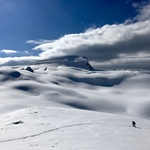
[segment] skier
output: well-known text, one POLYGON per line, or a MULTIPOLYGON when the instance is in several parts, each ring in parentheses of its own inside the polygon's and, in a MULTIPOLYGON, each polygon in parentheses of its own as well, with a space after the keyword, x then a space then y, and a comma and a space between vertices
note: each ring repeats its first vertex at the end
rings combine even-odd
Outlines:
POLYGON ((136 127, 136 125, 135 121, 132 121, 132 126, 135 127, 136 127))

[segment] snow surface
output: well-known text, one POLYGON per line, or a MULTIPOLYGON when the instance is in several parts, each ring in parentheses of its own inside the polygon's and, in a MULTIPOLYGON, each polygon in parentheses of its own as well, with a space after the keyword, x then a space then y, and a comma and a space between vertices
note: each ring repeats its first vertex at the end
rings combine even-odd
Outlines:
POLYGON ((51 60, 44 60, 33 63, 30 67, 35 72, 26 71, 27 66, 5 66, 0 68, 0 135, 0 149, 13 150, 42 150, 56 149, 59 150, 130 150, 146 150, 150 149, 150 98, 149 100, 150 95, 149 91, 150 87, 150 71, 133 71, 129 70, 123 71, 100 71, 92 69, 86 57, 70 56, 62 57, 51 60), (137 124, 137 128, 132 127, 131 123, 133 119, 137 124))

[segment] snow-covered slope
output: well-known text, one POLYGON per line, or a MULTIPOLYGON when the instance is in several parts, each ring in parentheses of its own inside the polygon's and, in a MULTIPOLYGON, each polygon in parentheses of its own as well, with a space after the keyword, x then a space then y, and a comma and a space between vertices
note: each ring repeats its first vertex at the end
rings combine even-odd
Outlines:
POLYGON ((150 148, 149 144, 150 120, 150 102, 149 98, 150 80, 150 71, 97 71, 91 66, 86 57, 69 56, 48 60, 44 60, 36 62, 28 66, 1 67, 0 70, 0 123, 0 127, 1 131, 0 136, 0 148, 13 150, 26 149, 24 150, 33 149, 58 149, 97 150, 102 149, 121 150, 119 149, 129 150, 135 148, 138 150, 146 150, 150 148), (133 128, 131 124, 132 119, 137 122, 137 128, 133 128))
POLYGON ((51 149, 62 150, 71 150, 69 149, 78 150, 97 150, 101 149, 105 150, 109 149, 114 150, 132 150, 133 148, 137 150, 147 150, 150 148, 149 143, 150 126, 150 121, 136 118, 137 123, 138 123, 137 128, 133 128, 130 124, 131 120, 135 119, 135 118, 116 115, 111 114, 101 113, 90 111, 85 111, 72 109, 49 107, 37 107, 33 106, 35 107, 31 107, 6 114, 0 117, 1 124, 0 127, 1 131, 0 138, 0 148, 10 150, 26 150, 30 149, 35 150, 47 150, 51 149))

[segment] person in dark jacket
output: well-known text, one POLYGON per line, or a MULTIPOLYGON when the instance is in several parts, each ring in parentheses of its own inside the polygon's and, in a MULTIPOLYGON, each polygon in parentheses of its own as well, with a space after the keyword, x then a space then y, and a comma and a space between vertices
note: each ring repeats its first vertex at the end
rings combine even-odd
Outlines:
POLYGON ((132 121, 132 126, 135 127, 136 127, 136 125, 135 121, 132 121))

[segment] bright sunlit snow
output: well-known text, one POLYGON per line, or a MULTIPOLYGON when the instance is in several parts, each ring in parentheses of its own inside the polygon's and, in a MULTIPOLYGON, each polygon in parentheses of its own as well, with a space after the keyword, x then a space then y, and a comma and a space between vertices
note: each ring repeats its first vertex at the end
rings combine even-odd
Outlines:
POLYGON ((150 95, 149 91, 150 87, 150 71, 116 70, 96 70, 91 66, 86 57, 72 56, 66 56, 48 60, 43 60, 35 62, 28 66, 5 66, 0 68, 0 120, 0 149, 15 150, 47 150, 51 149, 64 150, 131 150, 146 150, 150 149, 150 137, 149 139, 150 131, 150 95), (132 127, 132 123, 133 119, 136 123, 136 128, 132 127))

